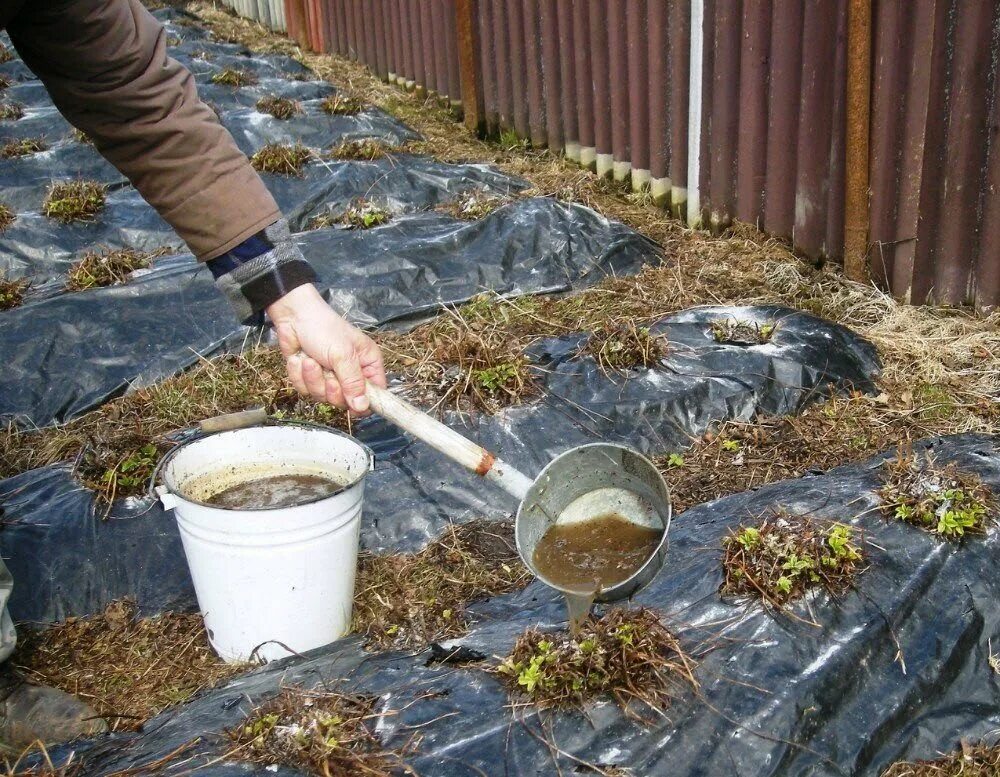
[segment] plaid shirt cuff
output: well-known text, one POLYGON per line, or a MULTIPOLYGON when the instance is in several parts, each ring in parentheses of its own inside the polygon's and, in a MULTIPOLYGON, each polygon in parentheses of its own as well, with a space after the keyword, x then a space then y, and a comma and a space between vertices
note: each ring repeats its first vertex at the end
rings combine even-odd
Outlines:
POLYGON ((297 287, 317 280, 316 273, 303 256, 297 245, 293 242, 286 221, 282 219, 257 233, 229 251, 207 262, 217 287, 230 303, 239 319, 245 324, 262 323, 262 313, 266 308, 297 287))

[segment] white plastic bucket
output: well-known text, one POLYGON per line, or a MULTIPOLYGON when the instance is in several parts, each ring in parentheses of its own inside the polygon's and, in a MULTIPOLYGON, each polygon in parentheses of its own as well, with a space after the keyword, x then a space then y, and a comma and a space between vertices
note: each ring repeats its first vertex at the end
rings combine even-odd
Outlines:
POLYGON ((292 425, 260 426, 220 433, 190 441, 169 452, 161 464, 162 486, 156 488, 165 509, 174 509, 199 604, 211 645, 226 662, 245 661, 253 655, 269 661, 322 646, 341 638, 350 629, 365 474, 373 467, 371 451, 349 436, 330 429, 292 425), (325 476, 344 484, 339 491, 314 501, 290 507, 266 509, 230 509, 210 505, 203 500, 235 483, 278 474, 308 474, 325 476))

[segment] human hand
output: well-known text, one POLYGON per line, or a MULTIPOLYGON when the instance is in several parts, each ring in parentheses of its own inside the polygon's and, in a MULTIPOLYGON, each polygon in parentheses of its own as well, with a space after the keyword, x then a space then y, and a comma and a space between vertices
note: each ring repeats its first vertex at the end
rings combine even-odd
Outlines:
POLYGON ((279 345, 286 362, 286 368, 291 382, 300 393, 359 414, 367 413, 369 406, 365 383, 366 379, 381 387, 387 387, 381 351, 373 340, 332 310, 312 284, 305 284, 294 289, 267 308, 268 315, 274 324, 279 345))

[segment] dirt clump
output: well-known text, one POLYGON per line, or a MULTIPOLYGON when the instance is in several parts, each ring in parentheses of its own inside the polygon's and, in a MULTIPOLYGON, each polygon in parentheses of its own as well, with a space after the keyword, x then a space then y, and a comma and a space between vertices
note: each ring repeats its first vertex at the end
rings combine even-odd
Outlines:
POLYGON ((353 630, 365 636, 369 647, 381 649, 414 647, 465 633, 470 623, 466 607, 470 602, 518 590, 526 585, 532 577, 520 560, 514 540, 512 522, 478 522, 450 526, 439 538, 417 553, 384 555, 362 554, 359 561, 354 608, 353 630))
POLYGON ((40 138, 25 138, 27 139, 12 140, 0 146, 0 158, 6 159, 22 157, 45 151, 48 147, 44 139, 40 138))
POLYGON ((271 95, 259 99, 256 104, 256 110, 262 113, 266 113, 280 120, 287 120, 292 118, 301 112, 299 104, 295 101, 287 98, 271 95))
POLYGON ((375 724, 380 715, 377 709, 377 698, 322 690, 308 691, 296 688, 285 688, 274 698, 263 703, 239 725, 228 732, 230 738, 237 747, 238 757, 268 766, 280 765, 322 777, 349 777, 365 775, 372 777, 389 777, 394 774, 413 774, 405 765, 402 752, 383 748, 376 733, 375 724))
POLYGON ((805 516, 792 516, 779 511, 755 526, 740 526, 730 531, 723 541, 723 560, 724 580, 721 591, 723 595, 755 598, 779 609, 788 603, 802 597, 809 589, 822 588, 834 596, 844 593, 863 569, 864 560, 856 530, 846 524, 825 522, 805 516))
POLYGON ((694 676, 695 662, 684 651, 676 637, 668 630, 654 611, 644 608, 636 610, 612 609, 600 618, 587 620, 574 637, 567 632, 547 633, 532 628, 519 637, 511 653, 495 670, 514 695, 542 707, 581 707, 588 699, 609 695, 622 709, 629 709, 636 703, 657 711, 665 709, 676 696, 698 686, 694 676))
POLYGON ((86 618, 72 618, 48 628, 20 631, 17 648, 12 663, 34 681, 57 687, 91 704, 107 720, 113 731, 138 730, 146 720, 170 706, 185 702, 200 690, 213 687, 225 680, 247 670, 249 665, 225 664, 212 650, 208 642, 202 617, 198 614, 164 613, 150 618, 140 617, 134 602, 126 599, 110 603, 102 614, 86 618))
POLYGON ((119 249, 101 252, 88 252, 77 262, 72 265, 68 274, 67 288, 76 291, 97 287, 104 287, 127 282, 136 270, 149 268, 153 259, 170 253, 172 249, 165 247, 148 252, 130 248, 119 249))
POLYGON ((42 213, 48 217, 64 223, 90 220, 105 207, 106 199, 106 187, 98 182, 79 180, 53 183, 48 190, 42 205, 42 213))
POLYGON ((255 170, 266 173, 294 176, 301 176, 304 166, 315 157, 312 151, 300 143, 289 145, 277 143, 270 143, 258 150, 251 158, 251 163, 255 170))
POLYGON ((886 462, 882 468, 883 487, 879 491, 884 515, 919 527, 930 533, 951 541, 960 541, 967 535, 984 535, 989 523, 995 521, 998 505, 991 492, 975 474, 963 472, 954 464, 938 465, 932 453, 926 453, 922 458, 905 448, 898 451, 896 458, 886 462))

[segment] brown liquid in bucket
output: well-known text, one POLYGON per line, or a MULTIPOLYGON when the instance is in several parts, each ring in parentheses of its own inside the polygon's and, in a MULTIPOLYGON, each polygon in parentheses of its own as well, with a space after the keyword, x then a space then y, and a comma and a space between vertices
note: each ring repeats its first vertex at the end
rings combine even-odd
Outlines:
POLYGON ((204 499, 208 504, 231 509, 269 509, 289 507, 314 501, 332 494, 341 488, 343 484, 329 478, 310 474, 285 474, 248 480, 232 485, 204 499))

